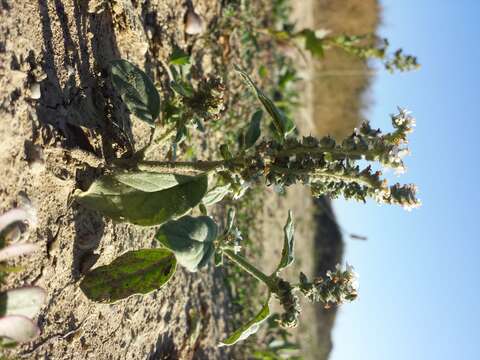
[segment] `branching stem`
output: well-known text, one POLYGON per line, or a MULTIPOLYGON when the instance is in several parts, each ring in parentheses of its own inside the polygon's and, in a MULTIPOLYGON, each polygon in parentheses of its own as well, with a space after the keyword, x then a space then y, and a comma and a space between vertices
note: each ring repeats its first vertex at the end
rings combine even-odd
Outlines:
POLYGON ((223 250, 223 254, 229 258, 233 262, 238 266, 255 278, 260 281, 266 284, 272 292, 276 286, 272 278, 261 271, 254 266, 250 263, 243 257, 239 255, 235 254, 234 250, 228 249, 223 250))

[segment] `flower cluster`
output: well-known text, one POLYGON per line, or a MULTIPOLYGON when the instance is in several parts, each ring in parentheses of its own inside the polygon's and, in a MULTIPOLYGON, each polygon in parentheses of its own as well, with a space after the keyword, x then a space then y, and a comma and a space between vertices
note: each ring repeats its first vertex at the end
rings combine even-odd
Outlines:
POLYGON ((324 41, 325 41, 327 45, 332 45, 341 48, 346 52, 362 59, 377 59, 382 60, 386 70, 392 73, 396 70, 402 71, 403 72, 418 69, 420 66, 416 57, 411 55, 405 55, 402 49, 398 49, 392 54, 388 54, 389 42, 387 38, 379 39, 371 35, 356 36, 346 35, 340 35, 338 36, 326 37, 324 41))
POLYGON ((298 297, 294 292, 299 291, 311 302, 321 302, 327 308, 355 300, 357 296, 358 286, 358 276, 353 267, 348 264, 344 270, 339 263, 334 271, 327 271, 326 276, 315 278, 311 283, 304 273, 300 273, 300 280, 299 284, 293 286, 288 282, 278 277, 274 292, 273 293, 283 307, 284 311, 279 317, 278 321, 279 325, 285 328, 293 328, 297 326, 301 309, 298 297))
POLYGON ((225 107, 224 103, 225 93, 225 86, 219 78, 212 77, 214 78, 205 79, 201 80, 197 89, 191 97, 185 97, 184 100, 185 105, 193 111, 195 115, 206 121, 211 120, 218 120, 222 111, 223 111, 225 107))
POLYGON ((285 328, 295 328, 298 324, 298 318, 301 310, 298 297, 294 294, 292 286, 287 282, 279 278, 277 286, 278 290, 275 292, 275 296, 279 299, 280 303, 284 309, 284 312, 280 316, 279 325, 285 328))
POLYGON ((337 306, 347 302, 353 301, 357 298, 358 284, 358 276, 353 267, 348 264, 346 265, 346 269, 343 269, 340 264, 337 264, 335 271, 327 271, 325 278, 316 278, 313 282, 309 282, 307 277, 302 272, 300 275, 300 282, 299 289, 310 302, 320 302, 324 303, 326 308, 333 306, 337 306))
POLYGON ((283 187, 299 182, 311 186, 314 196, 320 196, 325 195, 335 199, 341 195, 348 199, 350 198, 363 201, 370 197, 380 203, 397 204, 409 209, 417 207, 421 204, 416 198, 416 187, 410 184, 402 186, 398 184, 389 187, 386 180, 382 179, 382 171, 373 171, 371 165, 361 168, 357 161, 362 160, 378 163, 385 168, 394 170, 398 173, 403 173, 406 169, 402 158, 409 153, 407 146, 407 135, 414 129, 415 121, 408 111, 399 108, 399 113, 392 116, 392 124, 395 130, 390 133, 383 133, 379 130, 371 128, 368 122, 364 123, 342 142, 338 143, 332 138, 327 136, 319 139, 309 136, 299 140, 294 138, 288 139, 283 143, 275 141, 264 141, 257 146, 255 156, 249 160, 248 166, 244 166, 243 174, 247 179, 252 176, 258 176, 259 171, 266 176, 267 183, 283 187))
POLYGON ((397 69, 401 71, 408 71, 418 69, 420 66, 418 62, 416 57, 411 55, 404 55, 402 49, 398 49, 394 54, 393 57, 384 62, 385 67, 389 72, 393 73, 397 69))

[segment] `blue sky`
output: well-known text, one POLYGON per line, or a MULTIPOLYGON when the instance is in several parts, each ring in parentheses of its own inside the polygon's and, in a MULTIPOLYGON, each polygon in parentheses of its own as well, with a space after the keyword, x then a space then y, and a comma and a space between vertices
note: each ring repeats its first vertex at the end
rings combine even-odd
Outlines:
POLYGON ((480 155, 480 19, 480 1, 383 0, 383 25, 379 33, 389 39, 392 47, 402 47, 409 53, 417 55, 422 65, 418 72, 392 75, 382 71, 377 75, 370 97, 375 101, 366 115, 375 127, 391 129, 389 115, 395 111, 397 105, 408 108, 418 121, 410 143, 412 155, 406 158, 407 174, 392 180, 402 182, 413 182, 418 185, 423 206, 411 212, 392 207, 336 201, 335 207, 340 223, 347 231, 368 236, 368 242, 345 239, 347 245, 346 260, 353 264, 360 275, 360 297, 356 302, 344 305, 340 310, 334 333, 334 349, 331 360, 480 359, 480 327, 480 155))

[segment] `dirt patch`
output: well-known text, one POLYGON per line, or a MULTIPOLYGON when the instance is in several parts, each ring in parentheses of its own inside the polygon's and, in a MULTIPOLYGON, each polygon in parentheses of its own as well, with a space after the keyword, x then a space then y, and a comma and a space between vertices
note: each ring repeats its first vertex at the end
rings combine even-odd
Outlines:
MULTIPOLYGON (((183 17, 186 9, 180 1, 149 1, 140 5, 130 1, 115 1, 111 10, 92 9, 93 1, 58 0, 57 1, 2 1, 0 33, 0 132, 2 139, 0 163, 4 178, 0 190, 0 208, 4 210, 14 206, 19 192, 25 192, 39 212, 39 224, 29 240, 42 246, 43 251, 24 263, 25 271, 9 277, 9 285, 35 284, 48 290, 48 302, 37 320, 43 334, 35 342, 15 349, 18 356, 28 358, 91 359, 155 359, 224 358, 229 351, 216 346, 226 331, 226 300, 219 271, 212 270, 193 275, 179 270, 174 279, 164 290, 143 297, 135 296, 113 305, 100 305, 89 302, 78 288, 78 280, 89 267, 108 263, 127 250, 153 246, 153 231, 109 221, 96 213, 68 203, 74 188, 85 188, 101 172, 85 163, 109 161, 112 157, 131 152, 134 146, 140 146, 145 129, 140 125, 131 127, 123 105, 113 97, 106 71, 109 60, 122 57, 146 66, 154 79, 162 79, 157 61, 167 58, 174 44, 187 47, 183 29, 183 17)), ((197 9, 208 23, 218 12, 218 7, 206 1, 198 1, 197 9)))

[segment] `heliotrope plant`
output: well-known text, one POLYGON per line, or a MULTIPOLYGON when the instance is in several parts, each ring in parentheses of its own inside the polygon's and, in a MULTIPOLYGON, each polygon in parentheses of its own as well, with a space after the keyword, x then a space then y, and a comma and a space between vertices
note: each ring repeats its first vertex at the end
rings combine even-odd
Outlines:
POLYGON ((299 43, 316 58, 323 58, 326 50, 336 48, 341 49, 347 53, 364 60, 374 59, 382 62, 385 69, 391 73, 398 71, 404 72, 418 69, 420 66, 416 57, 403 52, 402 48, 389 53, 389 41, 385 38, 379 38, 373 34, 359 35, 330 35, 329 31, 323 30, 304 29, 300 31, 295 31, 292 25, 287 24, 281 31, 268 30, 268 32, 277 42, 291 44, 295 45, 299 43))
POLYGON ((109 265, 98 267, 85 276, 80 287, 91 300, 103 302, 113 302, 135 294, 144 294, 162 287, 173 275, 178 264, 193 272, 207 265, 212 257, 219 266, 225 257, 268 287, 269 294, 262 309, 255 317, 221 343, 231 345, 253 333, 268 316, 270 299, 275 298, 282 304, 284 311, 279 322, 284 327, 296 326, 299 310, 297 293, 312 301, 321 302, 329 306, 356 298, 355 275, 350 267, 344 270, 339 268, 323 277, 310 281, 301 273, 297 284, 292 284, 280 277, 281 271, 293 262, 293 220, 290 212, 285 229, 284 247, 279 265, 273 274, 265 274, 238 253, 238 230, 234 225, 233 213, 229 213, 225 230, 220 234, 218 226, 206 213, 206 208, 229 196, 235 199, 241 197, 253 182, 263 178, 268 186, 287 187, 295 183, 302 183, 311 187, 313 196, 343 197, 364 201, 369 197, 380 203, 397 204, 409 209, 419 206, 414 185, 388 185, 381 172, 372 170, 373 163, 400 172, 404 170, 403 156, 408 153, 407 137, 415 125, 414 120, 405 109, 392 116, 393 132, 383 133, 364 123, 340 144, 329 136, 318 139, 310 136, 301 138, 295 135, 295 125, 253 81, 245 71, 237 68, 237 72, 257 97, 264 110, 254 111, 250 123, 240 136, 238 149, 233 153, 225 143, 219 147, 220 159, 205 161, 159 161, 147 159, 151 148, 170 139, 174 145, 182 139, 187 124, 213 116, 219 116, 222 108, 223 91, 218 80, 194 87, 188 79, 188 73, 175 67, 186 65, 187 60, 177 54, 170 62, 169 69, 173 97, 168 97, 161 108, 159 95, 150 79, 136 66, 124 60, 112 62, 111 72, 113 85, 132 114, 152 125, 154 129, 149 144, 130 158, 114 160, 86 192, 78 191, 75 196, 78 202, 115 220, 145 226, 162 225, 157 233, 156 238, 162 248, 137 250, 122 255, 109 265), (270 136, 262 138, 262 128, 266 128, 264 112, 269 116, 270 136), (193 217, 186 214, 199 205, 205 216, 193 217))
POLYGON ((253 265, 249 260, 239 254, 238 241, 241 235, 234 223, 234 214, 232 209, 228 214, 227 224, 223 232, 219 232, 219 226, 208 216, 193 217, 188 215, 168 222, 160 227, 155 237, 161 248, 130 251, 115 259, 111 264, 99 267, 88 273, 79 286, 87 296, 94 301, 110 303, 123 299, 134 294, 145 294, 163 287, 175 273, 177 263, 192 273, 204 268, 214 257, 216 266, 223 266, 225 258, 262 283, 267 287, 268 293, 263 306, 255 316, 221 342, 221 345, 232 345, 246 338, 257 331, 260 324, 270 316, 270 304, 273 298, 279 301, 284 310, 278 321, 279 325, 286 328, 296 327, 300 311, 300 304, 297 294, 302 295, 311 302, 319 302, 328 307, 354 300, 357 295, 357 276, 348 264, 345 270, 339 266, 336 270, 327 272, 326 276, 316 278, 311 281, 301 272, 298 283, 293 284, 280 277, 282 271, 294 262, 294 224, 291 211, 284 228, 284 239, 282 255, 278 265, 272 274, 266 274, 253 265))

